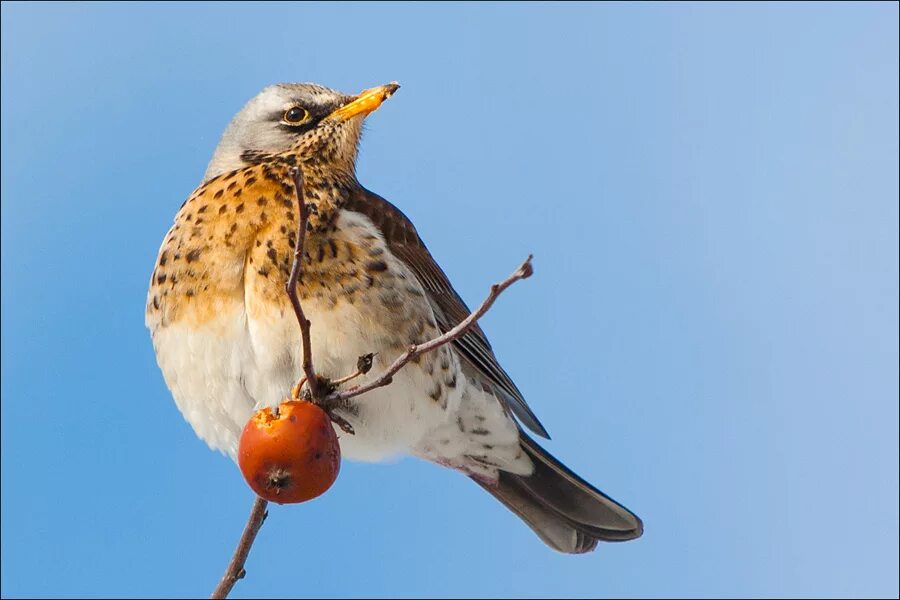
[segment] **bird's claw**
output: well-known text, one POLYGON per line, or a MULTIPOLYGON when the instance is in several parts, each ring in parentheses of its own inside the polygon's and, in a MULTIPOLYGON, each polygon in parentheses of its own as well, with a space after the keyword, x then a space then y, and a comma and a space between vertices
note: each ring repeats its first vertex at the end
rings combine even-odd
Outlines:
POLYGON ((373 365, 375 353, 369 353, 358 358, 355 372, 338 380, 333 380, 320 376, 316 376, 319 398, 314 398, 309 387, 307 378, 303 376, 291 390, 291 399, 308 401, 317 405, 328 415, 332 422, 338 425, 342 431, 350 435, 354 435, 355 431, 352 425, 345 419, 335 413, 336 404, 333 400, 329 400, 329 396, 337 390, 339 386, 361 375, 368 373, 373 365))
POLYGON ((347 421, 333 412, 326 411, 331 420, 340 427, 342 431, 343 431, 349 435, 354 435, 355 431, 351 424, 347 421))
POLYGON ((327 396, 326 397, 316 400, 311 399, 308 401, 312 402, 318 406, 326 413, 333 423, 337 424, 341 429, 341 430, 350 435, 355 435, 354 427, 345 419, 337 414, 336 415, 337 402, 327 396))

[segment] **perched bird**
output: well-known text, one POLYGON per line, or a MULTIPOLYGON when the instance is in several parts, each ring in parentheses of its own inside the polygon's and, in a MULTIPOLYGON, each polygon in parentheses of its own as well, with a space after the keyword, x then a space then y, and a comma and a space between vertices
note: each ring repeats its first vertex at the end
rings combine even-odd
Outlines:
MULTIPOLYGON (((316 372, 333 380, 354 372, 359 356, 375 352, 371 378, 397 358, 410 344, 431 340, 469 315, 469 311, 404 214, 389 202, 361 186, 354 171, 363 120, 398 89, 396 82, 350 96, 316 84, 272 84, 248 102, 231 121, 214 153, 201 184, 182 206, 160 249, 149 287, 146 316, 159 366, 183 416, 208 445, 235 458, 240 432, 256 408, 278 405, 301 376, 301 333, 284 288, 292 265, 298 214, 291 169, 300 166, 304 179, 304 199, 311 211, 298 294, 311 325, 312 351, 316 372)), ((406 365, 389 385, 357 396, 333 412, 351 424, 356 433, 340 437, 344 457, 371 462, 404 452, 465 473, 514 512, 548 545, 564 554, 592 551, 599 541, 631 540, 643 534, 640 518, 577 476, 533 441, 522 426, 545 438, 547 433, 497 360, 483 331, 477 325, 461 338, 406 365)))

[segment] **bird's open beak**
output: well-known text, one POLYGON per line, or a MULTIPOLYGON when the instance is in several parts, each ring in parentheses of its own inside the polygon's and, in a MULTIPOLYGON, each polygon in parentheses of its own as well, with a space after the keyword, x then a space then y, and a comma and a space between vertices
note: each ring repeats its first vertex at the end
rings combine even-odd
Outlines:
POLYGON ((400 87, 396 81, 391 83, 365 90, 362 92, 350 102, 328 115, 324 120, 331 121, 343 121, 359 115, 367 115, 375 110, 400 87))

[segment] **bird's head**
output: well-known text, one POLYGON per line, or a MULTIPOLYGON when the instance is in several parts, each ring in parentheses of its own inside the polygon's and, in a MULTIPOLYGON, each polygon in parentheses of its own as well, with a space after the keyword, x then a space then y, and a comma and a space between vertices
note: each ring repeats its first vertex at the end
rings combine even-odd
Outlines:
POLYGON ((313 83, 278 84, 267 87, 249 101, 233 119, 226 129, 207 169, 204 180, 259 161, 261 157, 291 151, 297 153, 302 161, 315 163, 348 176, 353 176, 358 145, 365 117, 377 108, 400 87, 395 82, 366 90, 354 97, 313 83))

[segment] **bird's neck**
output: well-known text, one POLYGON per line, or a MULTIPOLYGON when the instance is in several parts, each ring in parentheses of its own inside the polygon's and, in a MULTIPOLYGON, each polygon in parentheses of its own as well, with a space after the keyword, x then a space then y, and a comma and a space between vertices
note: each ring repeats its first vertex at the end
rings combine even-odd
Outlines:
MULTIPOLYGON (((293 189, 294 185, 291 169, 300 165, 303 176, 304 199, 310 210, 309 223, 314 231, 329 227, 339 210, 345 205, 353 192, 362 188, 355 175, 355 162, 351 159, 338 162, 333 154, 324 151, 311 158, 303 158, 295 149, 278 154, 253 151, 245 151, 241 156, 241 160, 252 169, 259 172, 265 180, 276 182, 288 193, 293 189)), ((296 204, 296 195, 292 197, 296 204)))

